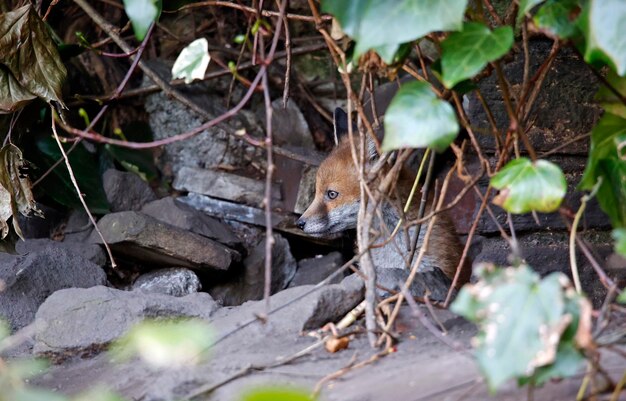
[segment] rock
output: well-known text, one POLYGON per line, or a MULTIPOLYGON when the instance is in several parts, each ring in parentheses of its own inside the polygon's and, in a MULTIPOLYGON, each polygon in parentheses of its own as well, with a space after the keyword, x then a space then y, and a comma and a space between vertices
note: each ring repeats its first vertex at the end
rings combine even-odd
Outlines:
POLYGON ((36 312, 39 307, 49 295, 58 290, 71 287, 83 288, 106 284, 106 274, 101 268, 70 248, 65 248, 57 246, 48 246, 19 257, 15 257, 12 262, 0 264, 0 281, 4 282, 5 290, 0 292, 0 317, 8 321, 13 331, 25 326, 33 321, 36 312))
POLYGON ((214 240, 228 246, 238 246, 241 242, 233 233, 227 225, 214 218, 210 217, 196 209, 171 197, 166 197, 146 204, 141 210, 141 212, 169 224, 187 231, 193 232, 214 240))
MULTIPOLYGON (((197 193, 231 201, 238 203, 244 203, 252 206, 261 207, 265 194, 265 185, 264 181, 220 171, 186 167, 182 167, 179 171, 172 185, 176 190, 197 193)), ((280 207, 282 198, 279 184, 272 185, 272 207, 280 207)))
POLYGON ((117 212, 133 210, 140 210, 143 205, 156 199, 156 196, 148 184, 137 175, 133 173, 120 171, 113 169, 108 169, 103 176, 103 184, 107 199, 113 212, 117 212))
MULTIPOLYGON (((239 113, 228 120, 209 128, 201 133, 184 141, 177 141, 163 146, 163 153, 157 160, 157 166, 166 177, 176 176, 182 166, 203 168, 224 164, 239 167, 262 155, 261 150, 253 147, 229 134, 239 129, 245 128, 248 134, 262 136, 262 130, 255 126, 252 121, 245 118, 245 113, 239 113)), ((202 117, 185 105, 160 92, 146 96, 145 108, 149 116, 149 123, 155 140, 164 139, 193 129, 225 112, 224 100, 229 92, 229 78, 221 88, 220 79, 209 82, 197 82, 176 89, 205 111, 206 115, 202 117)), ((160 60, 150 60, 150 66, 168 82, 171 78, 171 66, 160 60)), ((144 80, 145 85, 154 84, 147 76, 144 80)), ((232 101, 237 102, 237 88, 232 101)))
MULTIPOLYGON (((283 103, 282 99, 277 99, 272 102, 272 125, 273 139, 277 145, 286 145, 300 147, 308 149, 313 149, 315 148, 309 127, 301 111, 292 99, 288 99, 286 108, 283 108, 283 103)), ((265 121, 265 114, 264 111, 262 120, 265 121)))
MULTIPOLYGON (((250 300, 258 300, 263 298, 265 275, 265 240, 262 240, 256 247, 252 249, 243 262, 243 267, 239 271, 233 270, 225 283, 219 284, 209 289, 209 293, 217 300, 224 305, 238 305, 250 300)), ((274 233, 275 242, 272 253, 272 274, 271 293, 273 294, 286 288, 295 275, 297 264, 291 253, 288 241, 279 235, 274 233)))
MULTIPOLYGON (((191 192, 186 196, 177 199, 209 215, 224 221, 235 221, 260 226, 265 226, 266 220, 265 211, 261 209, 249 206, 221 200, 212 198, 208 196, 191 192)), ((271 219, 273 228, 284 233, 307 238, 307 240, 329 245, 336 244, 336 241, 319 238, 313 238, 295 226, 295 222, 298 216, 292 213, 274 211, 271 215, 271 219)))
MULTIPOLYGON (((272 331, 286 335, 299 333, 303 331, 320 328, 324 324, 341 318, 362 301, 365 288, 363 280, 354 274, 345 278, 341 283, 324 286, 318 290, 306 295, 314 286, 301 286, 287 289, 274 295, 270 299, 270 304, 273 309, 289 304, 270 316, 271 327, 272 331)), ((225 308, 218 310, 212 321, 212 325, 217 328, 223 333, 228 332, 232 325, 239 325, 249 319, 264 312, 265 305, 262 301, 249 301, 236 308, 225 308)))
MULTIPOLYGON (((196 269, 210 269, 224 270, 228 269, 232 261, 239 258, 238 253, 214 241, 197 234, 160 222, 152 217, 138 212, 129 211, 109 214, 105 216, 98 222, 98 226, 104 238, 114 252, 145 264, 152 264, 166 267, 175 266, 196 269)), ((101 243, 101 237, 94 232, 89 239, 91 243, 101 243)))
MULTIPOLYGON (((329 254, 313 258, 305 259, 299 261, 297 271, 292 281, 290 282, 289 287, 293 287, 303 285, 315 285, 325 279, 343 265, 343 256, 338 252, 331 252, 329 254)), ((339 275, 329 282, 332 284, 341 282, 343 276, 339 275)))
POLYGON ((64 227, 62 233, 64 242, 83 242, 87 240, 94 228, 87 214, 84 210, 73 210, 70 214, 64 227))
POLYGON ((300 214, 304 212, 312 202, 315 196, 315 185, 316 181, 317 167, 309 166, 304 168, 298 191, 296 203, 294 207, 294 212, 300 214))
POLYGON ((24 241, 20 240, 16 242, 16 251, 21 255, 26 255, 30 253, 45 251, 46 249, 59 248, 66 249, 73 254, 80 255, 89 261, 101 267, 105 265, 107 261, 106 255, 101 246, 94 244, 86 244, 74 242, 59 242, 44 238, 37 239, 27 239, 24 241))
POLYGON ((55 292, 43 303, 37 312, 34 354, 50 356, 66 356, 78 353, 97 353, 112 341, 120 337, 133 325, 147 318, 156 319, 165 319, 179 317, 194 317, 208 319, 218 306, 207 293, 196 293, 181 297, 174 297, 162 294, 146 293, 138 291, 124 291, 100 286, 87 289, 67 289, 55 292))
POLYGON ((168 269, 161 269, 140 275, 133 284, 132 289, 148 293, 156 293, 169 295, 179 297, 198 292, 201 288, 201 284, 197 276, 193 271, 183 268, 172 268, 168 269))

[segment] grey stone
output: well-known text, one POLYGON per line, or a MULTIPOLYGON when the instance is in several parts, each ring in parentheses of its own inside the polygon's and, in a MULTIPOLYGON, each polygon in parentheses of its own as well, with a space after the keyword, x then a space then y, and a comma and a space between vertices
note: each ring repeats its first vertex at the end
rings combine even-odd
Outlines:
MULTIPOLYGON (((253 248, 243 262, 243 268, 239 271, 233 269, 232 274, 225 282, 211 287, 209 291, 213 298, 225 305, 237 305, 250 300, 257 300, 263 297, 265 278, 265 249, 266 243, 263 239, 257 246, 253 248)), ((291 253, 288 241, 279 235, 274 233, 275 243, 272 250, 272 281, 270 289, 272 294, 285 289, 296 273, 297 264, 291 253)))
MULTIPOLYGON (((176 190, 197 193, 210 196, 216 198, 223 199, 239 203, 244 203, 252 206, 261 207, 265 194, 265 185, 264 181, 220 171, 186 167, 182 167, 176 175, 175 179, 172 185, 176 190)), ((272 205, 275 207, 280 207, 282 198, 279 185, 275 184, 272 187, 272 205)))
MULTIPOLYGON (((163 152, 157 160, 157 166, 166 177, 176 176, 182 166, 206 168, 222 164, 240 167, 244 166, 251 160, 262 155, 261 150, 253 147, 229 134, 239 129, 246 129, 248 134, 262 136, 262 131, 245 118, 237 114, 225 121, 206 130, 195 136, 184 141, 177 141, 163 146, 163 152)), ((156 140, 168 138, 196 128, 205 122, 222 114, 226 111, 224 100, 229 92, 229 79, 223 86, 219 79, 208 82, 197 82, 177 89, 206 112, 206 116, 202 117, 188 107, 160 92, 146 96, 145 108, 149 116, 149 123, 156 140)), ((171 65, 159 60, 152 60, 149 65, 167 81, 171 79, 171 65)), ((151 85, 152 81, 147 76, 144 80, 144 85, 151 85)), ((233 99, 236 103, 238 89, 236 88, 233 99)))
POLYGON ((192 317, 208 319, 217 308, 216 304, 207 293, 196 293, 181 297, 135 291, 124 291, 101 286, 87 289, 68 289, 55 292, 43 303, 37 312, 34 353, 38 355, 65 355, 89 351, 97 352, 112 341, 123 335, 129 328, 145 319, 167 319, 181 317, 192 317))
POLYGON ((150 293, 159 293, 179 297, 198 292, 201 288, 201 284, 196 274, 191 270, 183 268, 171 268, 169 269, 161 269, 143 274, 137 278, 133 284, 132 289, 150 293))
MULTIPOLYGON (((272 125, 273 139, 277 145, 285 145, 301 147, 311 149, 315 148, 309 127, 301 111, 292 99, 288 99, 285 109, 283 103, 282 99, 277 99, 272 102, 272 125)), ((262 116, 265 117, 265 112, 262 116)))
MULTIPOLYGON (((235 221, 260 226, 265 226, 266 220, 265 211, 258 208, 217 199, 204 195, 191 192, 186 196, 178 198, 181 201, 209 215, 225 221, 235 221)), ((278 231, 305 238, 312 241, 316 241, 322 244, 332 245, 335 241, 321 238, 312 238, 294 225, 298 215, 290 213, 274 211, 271 215, 271 220, 273 228, 278 231)))
POLYGON ((318 168, 312 166, 308 166, 304 168, 297 195, 297 199, 294 208, 294 212, 300 214, 304 212, 312 202, 315 196, 315 192, 316 176, 318 168))
POLYGON ((120 171, 113 169, 108 169, 103 176, 103 186, 108 201, 110 205, 111 211, 116 212, 135 210, 140 210, 143 205, 156 199, 156 196, 148 184, 137 175, 133 173, 120 171))
POLYGON ((11 261, 0 264, 0 281, 4 283, 4 291, 0 291, 0 316, 9 322, 12 330, 22 328, 32 321, 38 308, 50 294, 58 290, 71 287, 89 287, 106 284, 106 276, 104 271, 98 266, 70 249, 55 246, 53 247, 45 247, 24 256, 16 257, 11 261))
POLYGON ((83 242, 87 240, 94 228, 87 214, 84 210, 73 210, 68 217, 63 229, 63 242, 83 242))
MULTIPOLYGON (((98 226, 104 238, 114 252, 142 263, 149 263, 165 267, 175 266, 195 269, 224 270, 228 269, 232 261, 239 257, 238 253, 221 244, 197 234, 160 222, 152 217, 138 212, 129 211, 109 214, 105 216, 98 222, 98 226)), ((101 243, 101 237, 94 232, 89 239, 94 243, 101 243)))
POLYGON ((166 197, 146 204, 140 211, 161 221, 172 225, 182 229, 196 233, 219 242, 228 246, 238 246, 241 242, 233 233, 227 225, 182 202, 178 201, 171 197, 166 197))
POLYGON ((89 261, 101 267, 105 265, 107 261, 106 255, 101 246, 94 244, 71 242, 59 242, 44 238, 39 238, 37 239, 27 239, 24 241, 20 240, 16 242, 16 251, 21 255, 25 255, 31 253, 44 251, 49 248, 58 248, 67 249, 70 253, 80 255, 89 261))
MULTIPOLYGON (((331 252, 329 254, 313 258, 305 259, 299 261, 297 271, 293 279, 289 285, 291 287, 303 285, 313 285, 317 284, 328 277, 343 265, 343 258, 340 252, 331 252)), ((344 276, 339 275, 329 282, 332 284, 340 282, 344 276)))

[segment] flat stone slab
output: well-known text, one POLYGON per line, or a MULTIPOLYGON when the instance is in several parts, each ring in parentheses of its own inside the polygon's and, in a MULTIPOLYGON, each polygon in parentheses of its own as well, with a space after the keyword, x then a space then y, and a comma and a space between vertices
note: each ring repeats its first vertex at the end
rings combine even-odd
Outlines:
POLYGON ((36 315, 36 324, 35 343, 33 351, 36 355, 63 356, 71 356, 75 353, 98 352, 111 342, 124 334, 135 324, 147 318, 156 319, 160 318, 191 317, 208 319, 218 306, 207 293, 196 293, 181 297, 138 291, 124 291, 101 286, 86 289, 68 289, 55 292, 41 305, 36 315))
MULTIPOLYGON (((139 212, 128 211, 105 215, 97 224, 106 242, 110 245, 113 252, 136 261, 161 267, 184 267, 199 270, 215 269, 220 270, 227 270, 233 260, 238 260, 240 256, 237 252, 213 240, 159 221, 149 216, 139 212)), ((90 242, 101 244, 102 240, 97 233, 93 232, 90 237, 90 242)))
MULTIPOLYGON (((187 167, 182 167, 178 173, 172 185, 176 190, 199 193, 213 197, 260 207, 263 202, 265 189, 265 185, 264 181, 258 180, 221 171, 187 167)), ((272 184, 272 207, 280 207, 282 198, 279 184, 272 184)))
POLYGON ((180 228, 184 230, 191 231, 231 247, 239 246, 241 242, 227 225, 218 220, 207 215, 201 211, 190 206, 171 197, 167 197, 151 202, 143 206, 141 212, 151 216, 161 221, 180 228))

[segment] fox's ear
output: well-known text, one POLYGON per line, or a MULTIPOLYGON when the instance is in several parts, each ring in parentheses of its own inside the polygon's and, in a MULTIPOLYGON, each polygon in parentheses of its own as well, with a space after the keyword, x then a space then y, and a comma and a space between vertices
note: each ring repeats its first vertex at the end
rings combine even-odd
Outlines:
POLYGON ((348 124, 352 123, 353 133, 357 133, 357 124, 349 118, 346 112, 342 109, 338 107, 334 111, 333 115, 333 119, 334 135, 335 145, 337 145, 342 137, 348 134, 349 126, 348 124))

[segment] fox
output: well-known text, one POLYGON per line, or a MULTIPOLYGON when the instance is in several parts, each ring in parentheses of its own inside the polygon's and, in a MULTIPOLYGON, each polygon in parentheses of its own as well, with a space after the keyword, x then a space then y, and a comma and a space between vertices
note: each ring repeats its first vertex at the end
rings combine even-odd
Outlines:
MULTIPOLYGON (((309 235, 318 237, 333 238, 339 236, 344 232, 356 228, 361 197, 360 193, 359 174, 353 160, 350 141, 347 134, 348 116, 340 108, 334 112, 334 123, 337 142, 336 146, 320 165, 316 174, 315 195, 313 201, 296 222, 296 226, 309 235)), ((425 254, 418 269, 418 273, 409 290, 413 296, 422 297, 426 294, 433 300, 444 301, 462 256, 463 248, 450 215, 446 211, 437 215, 425 254)), ((377 274, 378 295, 387 296, 392 291, 396 291, 409 275, 412 238, 415 238, 416 227, 400 229, 391 241, 381 237, 369 252, 377 274)), ((413 169, 405 165, 400 174, 394 190, 385 199, 380 207, 383 221, 377 221, 379 231, 391 233, 404 215, 405 221, 417 218, 420 201, 414 201, 406 214, 402 213, 402 206, 406 201, 416 175, 413 169), (382 224, 386 225, 386 230, 380 230, 382 224)), ((456 289, 468 281, 471 274, 471 263, 468 259, 462 267, 462 273, 456 289)), ((417 248, 414 252, 416 258, 425 236, 427 223, 424 223, 419 233, 417 248)), ((371 139, 367 151, 370 165, 378 158, 371 139)), ((367 213, 373 213, 372 208, 368 207, 367 213)))

